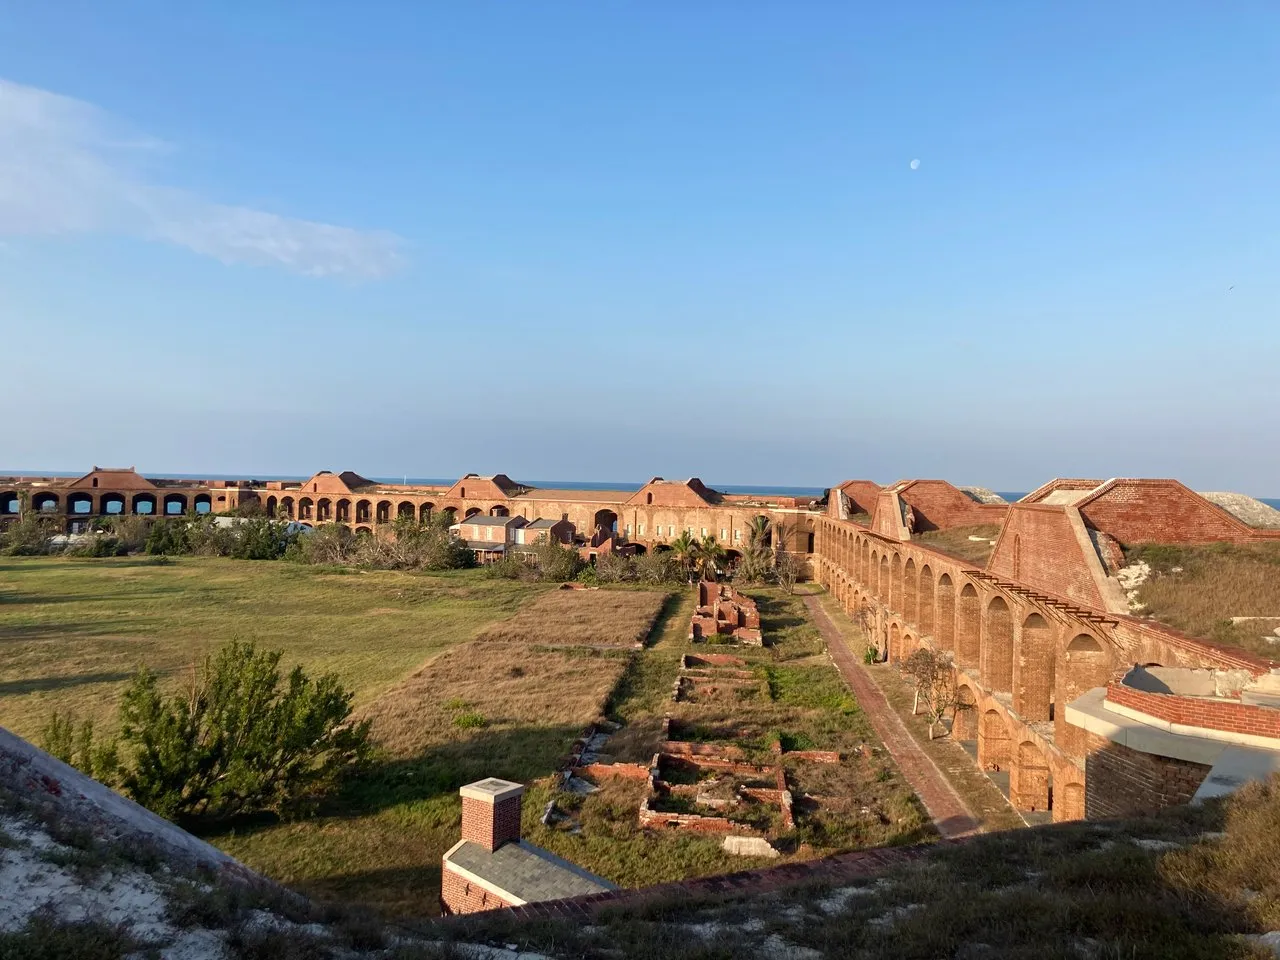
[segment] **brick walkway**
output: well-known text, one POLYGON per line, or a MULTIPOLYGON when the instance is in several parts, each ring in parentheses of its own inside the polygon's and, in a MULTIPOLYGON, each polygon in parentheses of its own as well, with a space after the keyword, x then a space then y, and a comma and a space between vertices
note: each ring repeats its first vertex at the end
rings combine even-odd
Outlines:
POLYGON ((830 655, 881 739, 928 812, 941 835, 947 838, 961 837, 978 832, 979 822, 928 755, 924 752, 849 648, 842 633, 825 611, 818 595, 805 595, 803 599, 827 645, 830 655))

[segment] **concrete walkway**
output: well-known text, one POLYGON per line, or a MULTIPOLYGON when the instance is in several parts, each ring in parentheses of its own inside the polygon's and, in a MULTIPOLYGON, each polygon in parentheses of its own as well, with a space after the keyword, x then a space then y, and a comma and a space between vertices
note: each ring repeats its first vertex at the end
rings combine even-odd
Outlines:
POLYGON ((803 599, 825 642, 832 658, 883 743, 923 804, 943 838, 966 836, 979 831, 979 822, 928 755, 924 752, 850 649, 842 633, 825 611, 818 595, 805 595, 803 599))

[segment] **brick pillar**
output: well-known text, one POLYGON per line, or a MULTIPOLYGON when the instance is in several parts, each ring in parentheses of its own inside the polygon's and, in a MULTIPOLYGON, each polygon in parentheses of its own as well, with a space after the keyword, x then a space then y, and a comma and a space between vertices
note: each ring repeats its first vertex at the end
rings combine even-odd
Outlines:
POLYGON ((489 778, 461 787, 460 792, 462 799, 462 840, 478 844, 491 852, 509 841, 518 841, 521 836, 521 798, 525 788, 520 784, 495 778, 489 778))

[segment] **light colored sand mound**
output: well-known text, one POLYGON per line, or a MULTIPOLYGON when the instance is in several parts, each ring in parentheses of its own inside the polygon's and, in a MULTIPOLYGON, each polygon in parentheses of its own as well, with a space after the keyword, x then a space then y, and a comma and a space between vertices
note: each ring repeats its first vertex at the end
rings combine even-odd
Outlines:
POLYGON ((1269 529, 1280 529, 1280 511, 1252 497, 1238 493, 1224 492, 1201 492, 1200 495, 1226 510, 1248 525, 1256 528, 1269 529))
POLYGON ((1007 502, 1004 498, 990 489, 974 486, 965 486, 958 488, 974 499, 981 503, 988 504, 1003 504, 1007 502))

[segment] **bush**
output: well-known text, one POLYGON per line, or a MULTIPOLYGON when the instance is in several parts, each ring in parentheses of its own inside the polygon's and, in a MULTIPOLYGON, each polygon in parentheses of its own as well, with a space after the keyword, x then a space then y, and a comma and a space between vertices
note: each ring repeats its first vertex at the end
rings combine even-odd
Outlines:
POLYGON ((487 725, 487 718, 481 713, 474 711, 469 711, 457 714, 453 719, 454 726, 463 729, 469 729, 482 728, 487 725))
POLYGON ((115 537, 104 534, 90 534, 84 541, 66 550, 68 556, 97 558, 123 556, 128 553, 128 548, 115 537))
POLYGON ((331 674, 312 679, 296 666, 283 683, 279 669, 281 651, 259 652, 252 644, 230 643, 208 660, 187 691, 166 698, 160 694, 156 676, 145 669, 138 674, 121 702, 122 786, 133 799, 165 817, 223 817, 244 812, 268 810, 283 814, 305 810, 319 793, 368 756, 368 723, 350 724, 352 697, 331 674))

